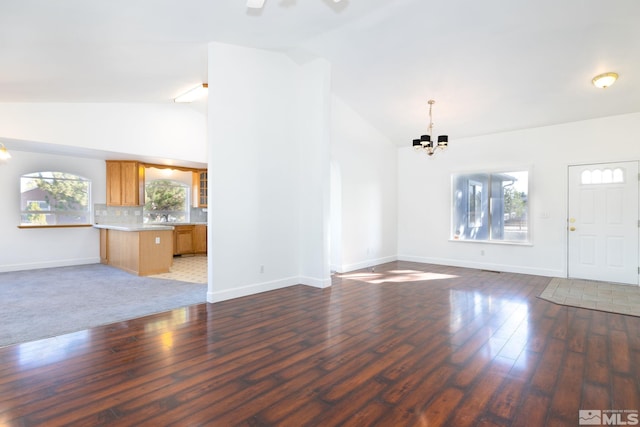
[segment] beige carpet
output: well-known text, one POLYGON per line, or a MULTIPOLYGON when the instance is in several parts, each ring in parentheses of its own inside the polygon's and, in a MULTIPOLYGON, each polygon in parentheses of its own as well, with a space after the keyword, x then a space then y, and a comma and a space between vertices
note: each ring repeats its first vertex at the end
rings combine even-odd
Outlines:
MULTIPOLYGON (((134 275, 114 267, 101 264, 83 265, 0 273, 0 299, 2 306, 0 313, 0 347, 46 338, 55 337, 35 346, 42 349, 39 354, 48 356, 59 351, 62 356, 73 347, 92 337, 91 333, 83 330, 93 327, 177 309, 206 302, 207 284, 161 279, 134 275), (65 335, 80 330, 79 334, 65 335)), ((0 427, 4 425, 0 414, 0 427)))
POLYGON ((183 256, 181 257, 175 257, 169 273, 149 276, 149 277, 175 280, 179 281, 195 283, 208 283, 208 277, 207 256, 183 256))
POLYGON ((640 316, 640 287, 635 285, 624 285, 604 282, 576 279, 553 278, 539 297, 558 304, 630 315, 640 316))

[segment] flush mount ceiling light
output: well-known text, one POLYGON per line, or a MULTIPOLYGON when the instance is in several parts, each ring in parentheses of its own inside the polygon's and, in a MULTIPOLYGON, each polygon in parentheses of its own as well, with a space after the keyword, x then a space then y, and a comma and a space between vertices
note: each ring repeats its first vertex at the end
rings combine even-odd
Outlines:
POLYGON ((608 72, 595 76, 592 80, 593 85, 599 88, 606 88, 612 85, 618 79, 618 74, 613 72, 608 72))
POLYGON ((0 142, 0 162, 3 162, 9 160, 11 157, 11 155, 6 148, 4 144, 0 142))
POLYGON ((180 95, 174 99, 174 102, 179 103, 189 103, 203 97, 207 94, 208 90, 208 83, 204 83, 180 95))
POLYGON ((427 135, 423 135, 418 139, 413 139, 413 148, 417 151, 424 151, 428 156, 432 156, 436 154, 437 150, 445 150, 448 146, 448 135, 439 135, 437 140, 437 144, 433 142, 431 137, 433 128, 432 113, 432 107, 435 102, 434 100, 428 100, 429 108, 429 120, 428 133, 427 135))

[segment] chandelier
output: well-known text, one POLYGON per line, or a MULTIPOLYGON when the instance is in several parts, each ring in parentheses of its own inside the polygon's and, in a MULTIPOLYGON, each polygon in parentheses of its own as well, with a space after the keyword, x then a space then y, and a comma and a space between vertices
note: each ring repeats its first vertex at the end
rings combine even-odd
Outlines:
POLYGON ((436 142, 432 140, 433 121, 432 120, 432 107, 435 102, 434 100, 428 100, 429 108, 429 119, 428 134, 420 136, 420 139, 413 139, 413 148, 417 151, 425 150, 424 151, 427 155, 432 156, 436 154, 437 150, 443 150, 447 148, 448 144, 448 135, 439 135, 436 142))

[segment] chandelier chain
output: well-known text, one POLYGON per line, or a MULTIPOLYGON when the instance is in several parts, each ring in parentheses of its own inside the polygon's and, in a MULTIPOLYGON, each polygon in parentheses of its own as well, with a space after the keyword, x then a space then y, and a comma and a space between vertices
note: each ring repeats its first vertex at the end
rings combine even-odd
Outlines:
POLYGON ((433 128, 432 111, 432 107, 435 102, 434 100, 430 100, 428 101, 429 107, 429 120, 428 133, 431 137, 433 128))

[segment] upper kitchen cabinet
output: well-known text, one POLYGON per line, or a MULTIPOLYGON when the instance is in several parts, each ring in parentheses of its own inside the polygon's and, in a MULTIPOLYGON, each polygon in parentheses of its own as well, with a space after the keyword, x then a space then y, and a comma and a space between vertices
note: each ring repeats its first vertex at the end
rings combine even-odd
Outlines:
POLYGON ((208 174, 207 170, 199 170, 193 172, 193 206, 202 208, 203 207, 207 207, 208 203, 208 174))
POLYGON ((106 182, 107 196, 107 205, 112 206, 138 206, 144 204, 145 167, 137 161, 106 161, 107 183, 106 182))

